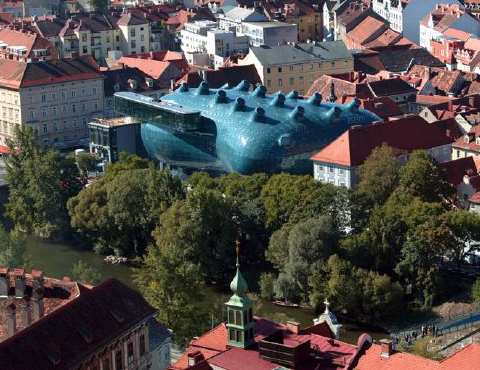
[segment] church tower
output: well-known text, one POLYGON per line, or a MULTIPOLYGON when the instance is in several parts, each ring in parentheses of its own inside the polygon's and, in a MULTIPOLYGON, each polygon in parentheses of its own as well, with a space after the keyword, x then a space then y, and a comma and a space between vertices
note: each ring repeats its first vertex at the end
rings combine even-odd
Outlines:
POLYGON ((239 256, 239 241, 237 241, 236 246, 237 259, 236 266, 236 274, 230 285, 230 288, 233 293, 228 302, 225 303, 227 310, 227 316, 228 344, 230 346, 246 348, 254 342, 254 335, 255 323, 253 319, 252 306, 252 302, 247 296, 248 286, 240 271, 239 256))

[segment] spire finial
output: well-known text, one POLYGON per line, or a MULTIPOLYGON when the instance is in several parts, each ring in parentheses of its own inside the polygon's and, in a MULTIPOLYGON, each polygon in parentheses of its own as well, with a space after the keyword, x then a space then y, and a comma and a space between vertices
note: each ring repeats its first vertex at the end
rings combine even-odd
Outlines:
POLYGON ((235 243, 236 245, 236 266, 238 269, 240 265, 239 261, 240 245, 240 241, 237 239, 235 243))
POLYGON ((325 298, 324 302, 325 308, 325 313, 329 313, 329 309, 330 303, 328 300, 328 298, 325 298))

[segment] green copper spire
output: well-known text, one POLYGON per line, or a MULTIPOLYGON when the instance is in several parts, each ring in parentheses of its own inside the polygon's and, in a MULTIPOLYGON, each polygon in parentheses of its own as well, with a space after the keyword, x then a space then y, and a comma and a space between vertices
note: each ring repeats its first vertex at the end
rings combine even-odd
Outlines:
POLYGON ((228 344, 231 346, 245 348, 254 342, 254 328, 255 324, 253 319, 252 308, 252 303, 246 294, 248 290, 248 286, 246 281, 241 273, 239 260, 240 242, 236 241, 236 274, 230 285, 233 294, 225 305, 227 306, 227 311, 228 319, 226 324, 228 331, 228 344))
POLYGON ((246 296, 245 295, 248 290, 248 286, 246 281, 241 273, 240 269, 239 256, 239 242, 237 239, 236 246, 236 274, 233 280, 231 281, 230 286, 231 291, 236 295, 240 297, 246 296))

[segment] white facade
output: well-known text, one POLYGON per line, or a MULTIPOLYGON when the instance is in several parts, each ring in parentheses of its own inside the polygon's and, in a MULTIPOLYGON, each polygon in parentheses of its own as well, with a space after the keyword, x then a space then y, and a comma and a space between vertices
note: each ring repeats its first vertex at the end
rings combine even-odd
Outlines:
POLYGON ((146 52, 150 51, 150 25, 147 23, 143 24, 137 25, 119 25, 120 35, 120 49, 125 55, 134 54, 142 54, 146 52))
POLYGON ((320 182, 325 183, 329 183, 338 186, 344 186, 348 188, 352 188, 355 183, 355 168, 352 167, 339 165, 331 163, 322 162, 314 161, 314 179, 320 182))
POLYGON ((428 25, 425 25, 420 23, 420 43, 419 45, 424 48, 431 52, 432 51, 431 46, 431 40, 440 39, 443 37, 442 33, 434 29, 434 26, 431 18, 430 17, 428 25))
POLYGON ((374 12, 378 14, 389 22, 390 28, 402 34, 403 30, 403 8, 401 0, 372 0, 372 8, 374 12))
POLYGON ((241 31, 237 34, 247 36, 249 39, 250 45, 255 47, 264 45, 273 47, 274 46, 282 45, 290 43, 294 43, 298 41, 298 30, 296 25, 281 22, 271 21, 269 22, 243 22, 241 26, 241 31))

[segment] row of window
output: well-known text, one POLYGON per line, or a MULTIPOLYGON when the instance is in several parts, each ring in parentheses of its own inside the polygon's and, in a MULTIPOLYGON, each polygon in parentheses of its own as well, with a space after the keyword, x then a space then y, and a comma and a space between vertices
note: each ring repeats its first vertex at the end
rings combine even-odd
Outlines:
MULTIPOLYGON (((281 78, 278 78, 277 82, 277 86, 282 87, 284 86, 283 81, 285 81, 281 78)), ((288 80, 289 85, 292 86, 295 84, 295 79, 294 77, 290 77, 288 80)), ((299 76, 298 79, 298 83, 302 85, 303 85, 305 81, 303 76, 299 76)), ((272 81, 271 80, 267 80, 267 87, 271 87, 272 83, 272 81)), ((311 80, 310 82, 312 82, 311 80)))
POLYGON ((247 311, 243 311, 243 315, 241 310, 237 310, 229 309, 228 312, 228 323, 231 324, 240 326, 248 324, 248 323, 253 321, 253 318, 252 309, 249 309, 247 313, 247 311))
MULTIPOLYGON (((288 68, 289 71, 293 71, 296 69, 295 67, 299 66, 300 71, 303 72, 304 70, 308 70, 313 71, 315 67, 315 64, 311 63, 307 68, 307 65, 305 64, 293 65, 289 65, 288 68)), ((341 61, 332 61, 330 62, 331 66, 335 66, 338 64, 336 63, 341 63, 341 61)), ((284 69, 283 67, 277 67, 277 69, 278 73, 282 73, 284 69)), ((320 69, 326 64, 324 63, 318 63, 319 70, 320 69)), ((270 74, 272 70, 271 68, 267 68, 267 74, 270 74)), ((350 63, 349 62, 349 60, 343 60, 344 64, 350 63)))
MULTIPOLYGON (((87 112, 87 104, 83 103, 81 104, 72 104, 69 109, 68 105, 63 105, 61 111, 63 114, 70 113, 87 112)), ((56 117, 60 110, 53 106, 50 110, 50 117, 56 117)), ((37 117, 37 111, 33 110, 29 110, 29 120, 35 120, 37 117)), ((48 118, 49 115, 46 110, 42 110, 38 118, 44 119, 48 118)), ((91 111, 98 111, 99 107, 97 102, 93 102, 91 111)))
POLYGON ((248 341, 252 340, 254 335, 253 333, 253 329, 250 329, 244 332, 240 330, 238 330, 230 328, 229 331, 229 340, 232 341, 239 342, 243 342, 244 337, 244 333, 245 333, 245 339, 248 341))
POLYGON ((333 166, 330 166, 318 165, 317 168, 319 172, 324 172, 335 173, 335 169, 337 173, 341 175, 345 174, 345 170, 341 168, 337 168, 333 166))
POLYGON ((44 123, 42 126, 42 132, 45 134, 49 132, 49 130, 55 132, 56 132, 63 129, 79 128, 83 129, 87 129, 87 119, 85 118, 84 117, 81 123, 78 121, 74 120, 72 121, 70 127, 67 122, 68 121, 63 121, 63 125, 59 122, 54 122, 50 124, 44 123), (48 127, 51 126, 50 128, 48 127))
MULTIPOLYGON (((128 368, 132 368, 135 358, 134 343, 130 341, 127 345, 127 364, 125 364, 124 359, 123 353, 122 349, 115 351, 114 358, 115 370, 123 370, 128 368), (127 367, 124 366, 127 365, 127 367)), ((101 360, 102 370, 113 370, 113 366, 112 359, 108 356, 101 360)), ((139 352, 140 356, 143 356, 146 352, 146 348, 145 335, 140 335, 139 352)), ((100 364, 97 364, 90 367, 91 370, 100 370, 100 364)))
MULTIPOLYGON (((61 96, 62 100, 66 100, 70 98, 74 98, 78 96, 96 96, 98 91, 96 87, 93 87, 91 90, 86 88, 78 89, 73 89, 68 92, 67 90, 63 90, 57 94, 58 93, 52 93, 48 95, 46 94, 41 94, 41 102, 44 103, 48 100, 57 101, 61 96)), ((36 95, 29 95, 30 102, 33 102, 34 96, 36 95)))

